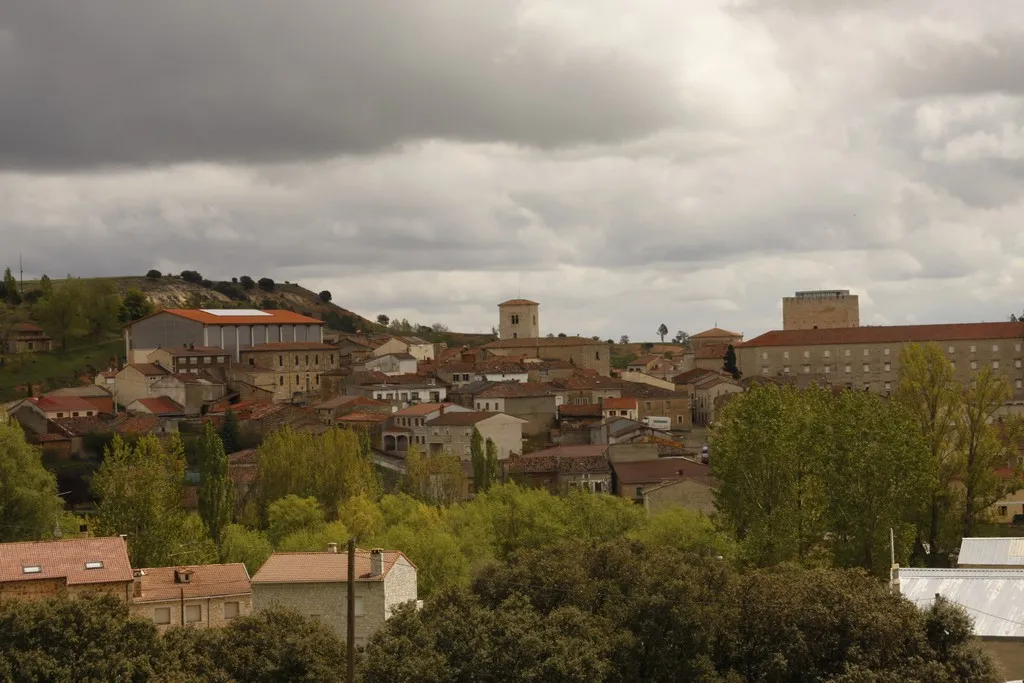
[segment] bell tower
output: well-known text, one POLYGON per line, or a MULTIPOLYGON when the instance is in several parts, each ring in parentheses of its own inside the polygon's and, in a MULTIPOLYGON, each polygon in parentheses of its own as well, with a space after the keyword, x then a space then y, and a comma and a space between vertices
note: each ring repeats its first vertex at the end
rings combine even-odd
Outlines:
POLYGON ((502 340, 519 338, 526 339, 540 337, 539 314, 539 303, 524 299, 512 299, 499 304, 499 338, 502 340))

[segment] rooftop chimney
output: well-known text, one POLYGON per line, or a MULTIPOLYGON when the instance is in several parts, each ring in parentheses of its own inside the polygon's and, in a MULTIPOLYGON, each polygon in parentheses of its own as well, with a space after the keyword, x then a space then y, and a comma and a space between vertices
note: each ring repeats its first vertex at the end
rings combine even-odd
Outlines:
POLYGON ((383 572, 383 549, 375 548, 370 550, 370 577, 382 576, 383 572))
POLYGON ((327 544, 327 552, 336 554, 338 551, 338 544, 335 542, 331 542, 327 544))
POLYGON ((146 575, 142 569, 133 569, 133 598, 141 598, 143 593, 142 586, 142 577, 146 575))

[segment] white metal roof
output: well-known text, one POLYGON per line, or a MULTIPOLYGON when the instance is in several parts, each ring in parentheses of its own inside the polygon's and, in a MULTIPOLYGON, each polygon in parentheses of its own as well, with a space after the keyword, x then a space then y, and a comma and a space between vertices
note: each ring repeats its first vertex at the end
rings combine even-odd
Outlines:
POLYGON ((221 317, 250 316, 271 316, 272 314, 260 310, 252 309, 200 309, 205 313, 216 316, 221 317))
POLYGON ((912 569, 900 568, 899 573, 900 593, 923 609, 931 605, 937 593, 951 602, 962 606, 974 620, 974 634, 981 637, 1024 638, 1024 570, 1000 569, 912 569))
POLYGON ((957 562, 959 566, 982 565, 997 565, 1024 568, 1024 538, 963 538, 957 562))

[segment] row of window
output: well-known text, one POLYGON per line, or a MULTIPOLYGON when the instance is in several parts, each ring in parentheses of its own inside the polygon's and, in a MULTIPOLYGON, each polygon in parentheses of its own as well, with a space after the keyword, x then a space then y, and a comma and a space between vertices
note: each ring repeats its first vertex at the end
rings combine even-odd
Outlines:
POLYGON ((420 417, 415 418, 405 417, 397 417, 396 420, 396 426, 402 426, 406 427, 423 426, 424 424, 424 418, 420 417))
MULTIPOLYGON (((956 347, 953 345, 947 345, 947 353, 952 354, 956 353, 956 347)), ((991 352, 998 353, 1000 349, 999 344, 991 344, 991 352)), ((824 358, 831 358, 831 349, 825 349, 822 353, 824 358)), ((977 345, 972 343, 969 347, 969 353, 977 353, 977 345)), ((852 353, 851 349, 843 349, 843 357, 850 357, 852 353)), ((762 351, 761 356, 762 360, 767 360, 769 356, 768 351, 762 351)), ((810 358, 812 353, 808 350, 802 352, 804 358, 810 358)), ((890 356, 890 348, 883 348, 883 356, 890 356)), ((783 359, 790 359, 790 351, 783 351, 783 359)), ((870 356, 870 349, 866 348, 863 351, 863 356, 867 357, 870 356)), ((1021 351, 1022 346, 1021 343, 1015 343, 1015 351, 1021 351)))
MULTIPOLYGON (((285 377, 283 374, 279 376, 279 386, 283 386, 285 382, 285 377)), ((295 385, 301 385, 300 375, 296 374, 295 377, 295 385)), ((316 373, 315 378, 315 384, 318 386, 320 383, 320 375, 316 373)))
MULTIPOLYGON (((82 416, 79 411, 74 411, 67 414, 66 416, 64 412, 57 412, 56 415, 57 418, 72 417, 78 417, 82 416)), ((92 411, 88 411, 84 413, 84 417, 92 417, 95 413, 92 411)))
MULTIPOLYGON (((378 400, 386 400, 417 401, 421 400, 421 392, 416 391, 410 392, 376 392, 374 398, 378 400)), ((429 393, 429 401, 433 403, 441 402, 440 392, 433 391, 429 393)))
MULTIPOLYGON (((994 370, 999 370, 1001 366, 999 360, 993 360, 990 367, 994 370)), ((969 366, 971 370, 978 370, 978 361, 971 360, 969 366)), ((883 365, 883 372, 891 372, 891 363, 885 362, 883 365)), ((863 372, 867 373, 872 371, 870 364, 865 363, 862 367, 863 372)), ((847 374, 851 373, 853 367, 849 364, 844 365, 844 373, 847 374)), ((1022 360, 1017 358, 1014 362, 1014 368, 1022 368, 1022 360)), ((803 365, 803 373, 808 375, 811 371, 811 365, 803 365)), ((831 373, 832 365, 826 365, 822 367, 825 374, 831 373)), ((782 371, 783 374, 790 375, 790 366, 784 365, 782 371)), ((762 368, 762 374, 768 375, 770 369, 766 366, 762 368)), ((956 370, 956 362, 950 361, 952 369, 956 370)))
MULTIPOLYGON (((305 353, 304 360, 305 365, 310 366, 310 355, 305 353)), ((313 364, 319 366, 319 355, 314 353, 313 360, 313 364)), ((331 353, 329 357, 329 362, 332 367, 335 361, 335 354, 331 353)), ((283 355, 279 355, 278 358, 279 367, 284 367, 283 355)), ((300 362, 299 360, 300 356, 295 354, 293 366, 294 365, 298 366, 300 362)), ((249 363, 253 363, 251 359, 249 363)))
MULTIPOLYGON (((182 365, 188 364, 195 365, 199 365, 199 357, 193 356, 181 360, 179 364, 182 365)), ((209 365, 213 363, 213 356, 203 356, 203 364, 209 365)), ((226 356, 217 356, 215 361, 219 364, 225 363, 226 356)))
MULTIPOLYGON (((203 621, 203 612, 201 604, 190 604, 185 606, 185 610, 184 619, 185 623, 198 623, 203 621)), ((171 607, 156 607, 153 611, 153 619, 156 624, 166 625, 171 623, 171 607)), ((228 620, 233 619, 239 616, 239 602, 235 601, 223 602, 223 611, 224 619, 228 620)))

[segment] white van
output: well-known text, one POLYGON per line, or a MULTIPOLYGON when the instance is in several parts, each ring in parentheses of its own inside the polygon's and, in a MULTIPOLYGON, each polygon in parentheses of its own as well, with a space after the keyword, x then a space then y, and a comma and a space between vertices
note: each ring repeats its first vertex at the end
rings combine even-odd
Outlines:
POLYGON ((642 419, 644 424, 654 429, 665 430, 670 430, 672 423, 670 417, 656 416, 653 416, 642 419))

